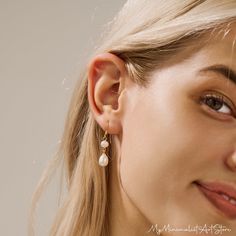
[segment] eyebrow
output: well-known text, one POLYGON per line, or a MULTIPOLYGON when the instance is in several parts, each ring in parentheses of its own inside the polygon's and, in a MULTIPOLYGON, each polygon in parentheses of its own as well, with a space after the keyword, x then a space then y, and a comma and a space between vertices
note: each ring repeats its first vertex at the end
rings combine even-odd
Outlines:
POLYGON ((206 72, 211 71, 221 75, 226 79, 229 79, 236 87, 236 72, 234 70, 227 66, 222 64, 214 64, 216 65, 212 65, 208 67, 205 67, 198 72, 206 72))

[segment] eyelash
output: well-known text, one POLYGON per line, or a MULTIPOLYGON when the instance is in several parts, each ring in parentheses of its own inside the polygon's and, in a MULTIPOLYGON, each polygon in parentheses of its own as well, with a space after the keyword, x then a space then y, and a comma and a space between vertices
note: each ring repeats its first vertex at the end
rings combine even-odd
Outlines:
POLYGON ((232 105, 229 105, 232 103, 227 101, 229 100, 223 95, 221 94, 217 94, 212 92, 210 93, 209 93, 205 95, 201 96, 200 101, 202 103, 203 103, 209 107, 214 111, 218 113, 220 113, 224 115, 234 115, 235 113, 234 114, 234 109, 232 105), (211 106, 206 103, 207 99, 213 99, 215 101, 220 103, 220 107, 218 110, 216 109, 212 108, 211 106), (226 105, 231 111, 231 114, 227 114, 223 112, 218 112, 218 111, 219 110, 224 106, 222 105, 226 105))

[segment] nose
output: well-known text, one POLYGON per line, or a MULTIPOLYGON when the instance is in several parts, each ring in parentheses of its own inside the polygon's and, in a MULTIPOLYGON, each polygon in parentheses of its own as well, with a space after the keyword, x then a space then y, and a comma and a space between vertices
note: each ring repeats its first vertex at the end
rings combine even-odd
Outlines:
POLYGON ((225 162, 225 163, 230 170, 236 172, 236 148, 233 153, 230 153, 232 154, 228 156, 225 162))

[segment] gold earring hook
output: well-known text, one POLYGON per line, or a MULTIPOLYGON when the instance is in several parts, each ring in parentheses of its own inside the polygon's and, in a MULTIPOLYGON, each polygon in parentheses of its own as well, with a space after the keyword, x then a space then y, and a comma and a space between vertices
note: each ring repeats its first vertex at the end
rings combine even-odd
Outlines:
POLYGON ((108 132, 107 131, 109 128, 109 121, 107 121, 108 123, 108 127, 106 131, 105 129, 105 132, 103 136, 103 139, 105 139, 107 135, 108 132))
POLYGON ((107 135, 107 129, 104 134, 103 139, 105 139, 107 135))

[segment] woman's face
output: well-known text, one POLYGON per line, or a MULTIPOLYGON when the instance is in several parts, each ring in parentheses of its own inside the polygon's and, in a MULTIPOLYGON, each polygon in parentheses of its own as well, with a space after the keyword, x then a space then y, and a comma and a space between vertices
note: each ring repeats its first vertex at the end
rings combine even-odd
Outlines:
MULTIPOLYGON (((234 27, 225 38, 220 37, 211 40, 208 45, 197 51, 185 60, 181 60, 185 55, 177 56, 172 59, 172 63, 153 72, 150 87, 142 88, 133 84, 126 90, 125 111, 122 120, 122 140, 120 144, 120 160, 119 171, 122 187, 131 200, 135 205, 152 224, 158 224, 158 228, 168 224, 173 228, 186 228, 198 225, 210 227, 216 224, 221 224, 225 227, 231 229, 230 233, 222 232, 227 235, 236 235, 236 205, 229 206, 229 201, 219 199, 220 195, 216 196, 211 194, 206 197, 195 183, 196 181, 209 182, 215 181, 234 184, 236 190, 236 170, 231 159, 236 158, 236 84, 229 80, 219 68, 226 65, 236 72, 236 51, 233 47, 236 31, 234 27), (219 95, 225 98, 224 103, 220 102, 219 95)), ((175 231, 173 235, 178 235, 175 231)))

